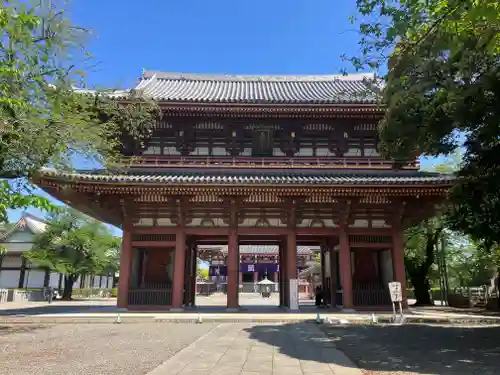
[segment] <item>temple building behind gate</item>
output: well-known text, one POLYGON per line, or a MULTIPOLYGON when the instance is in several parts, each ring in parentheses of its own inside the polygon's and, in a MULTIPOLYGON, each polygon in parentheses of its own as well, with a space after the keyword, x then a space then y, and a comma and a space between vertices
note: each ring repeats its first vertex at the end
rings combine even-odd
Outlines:
POLYGON ((350 309, 370 308, 388 305, 387 282, 394 280, 406 285, 403 248, 403 229, 431 215, 435 206, 445 198, 451 184, 451 177, 419 171, 417 160, 398 161, 386 160, 378 154, 377 124, 385 112, 379 103, 369 75, 323 76, 257 76, 178 74, 144 71, 138 85, 118 99, 126 103, 129 94, 154 99, 162 111, 151 136, 143 147, 137 145, 124 150, 124 168, 68 172, 44 169, 35 181, 40 187, 58 199, 97 218, 123 229, 118 305, 131 309, 180 309, 193 304, 196 284, 196 257, 206 246, 222 246, 226 248, 223 258, 227 275, 227 308, 237 310, 241 268, 240 246, 275 246, 280 271, 276 275, 280 293, 280 305, 293 310, 297 308, 297 258, 300 247, 316 247, 320 249, 323 271, 323 285, 327 303, 350 309))

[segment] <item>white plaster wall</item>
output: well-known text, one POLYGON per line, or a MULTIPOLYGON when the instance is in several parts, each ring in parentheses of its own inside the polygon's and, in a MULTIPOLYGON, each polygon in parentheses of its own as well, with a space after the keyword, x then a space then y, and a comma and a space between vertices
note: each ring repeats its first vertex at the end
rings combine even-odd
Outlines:
POLYGON ((390 228, 391 226, 387 224, 385 220, 372 220, 372 227, 375 228, 390 228))
MULTIPOLYGON (((82 288, 81 281, 81 277, 78 277, 76 281, 74 282, 73 287, 74 288, 82 288)), ((63 287, 64 285, 64 280, 63 282, 63 287)))
POLYGON ((0 273, 0 288, 16 288, 18 287, 20 272, 19 270, 2 270, 0 273))
MULTIPOLYGON (((176 226, 176 224, 172 222, 170 218, 161 218, 157 219, 157 225, 160 226, 164 226, 169 227, 176 226)), ((153 224, 153 219, 149 219, 151 220, 141 226, 152 226, 153 224)))
POLYGON ((134 224, 134 226, 139 226, 144 227, 153 226, 154 220, 155 219, 149 218, 141 218, 139 221, 134 224))
POLYGON ((297 154, 295 155, 297 156, 308 157, 312 157, 313 155, 313 148, 301 148, 297 154))
POLYGON ((155 145, 148 147, 144 152, 143 150, 143 155, 161 155, 161 149, 160 145, 155 145))
POLYGON ((19 242, 28 242, 31 244, 33 240, 34 236, 32 233, 27 230, 18 230, 13 233, 8 237, 8 241, 12 243, 19 242))
MULTIPOLYGON (((59 284, 59 273, 55 272, 51 272, 49 280, 49 286, 54 288, 58 288, 59 284)), ((64 285, 62 282, 62 286, 64 285)))
MULTIPOLYGON (((318 219, 303 219, 302 222, 297 224, 297 227, 303 228, 316 227, 323 227, 319 225, 318 219)), ((327 228, 334 228, 338 226, 334 223, 333 219, 323 219, 322 222, 324 223, 324 227, 327 228)))
POLYGON ((164 147, 163 151, 164 155, 179 156, 182 154, 174 147, 164 147))
POLYGON ((365 228, 369 227, 369 222, 368 220, 360 219, 356 219, 353 224, 349 225, 349 227, 356 228, 365 228))
POLYGON ((283 157, 287 155, 280 150, 282 149, 277 148, 273 148, 273 156, 283 157))
POLYGON ((317 148, 316 151, 316 156, 321 157, 328 157, 335 156, 335 154, 331 152, 328 148, 317 148))
POLYGON ((212 150, 212 155, 215 156, 226 156, 227 154, 226 149, 222 147, 214 147, 212 150))
POLYGON ((190 155, 197 156, 208 156, 209 154, 209 148, 207 147, 196 147, 190 155))
POLYGON ((349 148, 347 152, 343 155, 346 156, 361 156, 362 152, 360 148, 349 148))
MULTIPOLYGON (((256 227, 261 226, 259 225, 261 224, 257 225, 260 219, 258 218, 250 218, 244 220, 243 223, 239 224, 239 227, 256 227)), ((286 224, 281 222, 281 220, 277 218, 270 218, 266 220, 269 224, 268 228, 269 227, 286 227, 286 224)))
POLYGON ((367 157, 376 157, 381 155, 376 151, 376 149, 375 148, 365 148, 364 151, 364 155, 367 157))
POLYGON ((30 288, 43 288, 44 284, 45 275, 45 271, 41 270, 31 270, 27 269, 25 273, 24 284, 25 287, 30 288))

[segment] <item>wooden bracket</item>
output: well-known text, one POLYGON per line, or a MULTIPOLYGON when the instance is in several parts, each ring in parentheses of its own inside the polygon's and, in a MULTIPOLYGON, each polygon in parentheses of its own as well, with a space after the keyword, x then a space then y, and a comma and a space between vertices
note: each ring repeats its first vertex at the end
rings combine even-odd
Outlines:
POLYGON ((238 211, 239 203, 236 199, 232 198, 231 198, 229 202, 229 224, 230 228, 237 228, 238 226, 238 211))
POLYGON ((186 216, 187 208, 186 199, 181 197, 177 197, 175 201, 176 211, 176 215, 175 222, 178 226, 182 227, 185 225, 186 221, 186 216))
POLYGON ((297 223, 297 217, 296 213, 298 204, 297 200, 292 198, 287 203, 287 226, 290 228, 295 228, 297 223))
POLYGON ((391 225, 394 226, 401 226, 401 223, 404 221, 406 212, 407 202, 408 201, 398 200, 394 200, 393 203, 393 212, 391 225))
POLYGON ((351 199, 350 199, 343 201, 340 205, 340 210, 338 220, 338 225, 340 226, 344 226, 348 225, 352 212, 352 208, 353 204, 351 199))

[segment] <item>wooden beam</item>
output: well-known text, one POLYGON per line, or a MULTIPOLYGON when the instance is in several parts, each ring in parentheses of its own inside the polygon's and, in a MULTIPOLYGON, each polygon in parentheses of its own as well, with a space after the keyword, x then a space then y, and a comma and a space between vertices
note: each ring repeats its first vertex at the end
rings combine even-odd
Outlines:
POLYGON ((392 243, 374 243, 356 242, 351 242, 353 243, 349 243, 350 248, 362 248, 381 249, 388 249, 393 247, 392 243))
POLYGON ((142 247, 146 248, 155 247, 166 247, 164 248, 171 247, 175 247, 176 243, 175 241, 132 241, 132 246, 135 247, 142 247))

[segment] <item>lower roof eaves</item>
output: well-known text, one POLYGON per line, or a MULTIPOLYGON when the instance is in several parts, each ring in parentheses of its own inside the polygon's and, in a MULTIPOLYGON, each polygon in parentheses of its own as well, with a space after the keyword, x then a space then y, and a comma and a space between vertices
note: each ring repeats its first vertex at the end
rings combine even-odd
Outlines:
POLYGON ((194 171, 164 170, 160 171, 143 169, 118 172, 114 172, 107 170, 93 170, 68 172, 45 168, 40 173, 35 180, 35 184, 44 179, 54 180, 63 183, 77 183, 131 185, 151 186, 164 185, 220 185, 224 186, 247 185, 317 185, 321 186, 350 185, 363 185, 367 186, 378 185, 382 186, 395 185, 440 185, 444 187, 451 185, 455 176, 436 173, 402 170, 376 170, 370 171, 348 170, 329 170, 271 171, 238 171, 234 170, 216 171, 208 171, 198 170, 194 171))

